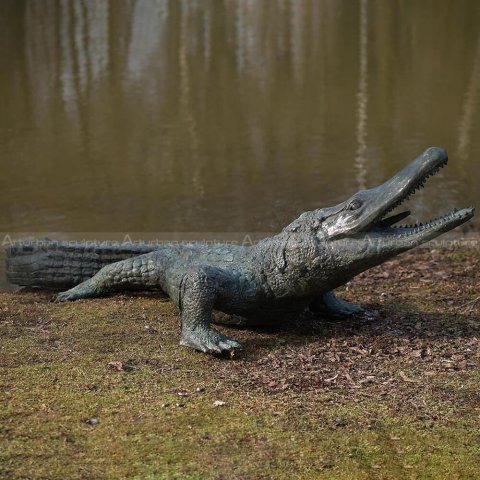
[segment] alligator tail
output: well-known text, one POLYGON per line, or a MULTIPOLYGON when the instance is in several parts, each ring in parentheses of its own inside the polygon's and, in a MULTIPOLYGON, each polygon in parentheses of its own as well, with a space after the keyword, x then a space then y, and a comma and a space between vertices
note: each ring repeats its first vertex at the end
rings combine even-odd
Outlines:
POLYGON ((163 248, 161 243, 126 243, 104 242, 100 243, 86 242, 63 242, 46 240, 44 241, 29 241, 14 243, 6 247, 6 275, 9 282, 15 285, 50 288, 70 288, 91 277, 100 270, 103 266, 135 256, 151 252, 163 248))

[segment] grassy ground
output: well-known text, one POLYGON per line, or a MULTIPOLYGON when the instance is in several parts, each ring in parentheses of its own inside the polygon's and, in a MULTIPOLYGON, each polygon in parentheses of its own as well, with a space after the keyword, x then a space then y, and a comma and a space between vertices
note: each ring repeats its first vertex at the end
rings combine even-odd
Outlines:
POLYGON ((364 319, 339 322, 292 322, 272 331, 225 330, 245 343, 245 353, 233 359, 213 358, 178 346, 178 320, 171 302, 152 296, 122 296, 64 304, 49 303, 50 294, 39 292, 4 293, 0 297, 0 479, 299 479, 480 478, 480 314, 480 249, 416 250, 355 279, 341 295, 365 304, 371 312, 364 319))

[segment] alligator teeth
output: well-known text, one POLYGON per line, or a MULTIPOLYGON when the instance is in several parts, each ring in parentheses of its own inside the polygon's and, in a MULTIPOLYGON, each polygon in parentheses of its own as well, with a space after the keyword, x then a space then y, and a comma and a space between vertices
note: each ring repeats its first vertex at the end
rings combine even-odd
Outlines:
MULTIPOLYGON (((412 235, 430 228, 433 228, 444 225, 447 222, 458 217, 459 209, 455 208, 454 210, 441 216, 428 221, 424 223, 422 222, 417 223, 408 225, 391 225, 392 230, 394 228, 400 230, 399 234, 403 236, 407 236, 412 235)), ((390 217, 390 221, 396 217, 390 217)), ((402 213, 397 216, 401 217, 402 213)), ((386 219, 388 224, 388 217, 387 219, 386 219)))
MULTIPOLYGON (((374 221, 374 223, 380 223, 387 215, 404 202, 410 199, 411 196, 415 194, 416 191, 425 188, 425 183, 427 179, 436 174, 439 170, 445 166, 447 162, 445 162, 426 173, 419 181, 416 185, 412 186, 412 188, 406 193, 404 197, 398 200, 393 204, 374 221)), ((403 228, 413 228, 412 226, 406 227, 400 227, 403 228)), ((429 221, 429 225, 433 224, 429 221)), ((422 223, 419 227, 423 227, 422 223)))

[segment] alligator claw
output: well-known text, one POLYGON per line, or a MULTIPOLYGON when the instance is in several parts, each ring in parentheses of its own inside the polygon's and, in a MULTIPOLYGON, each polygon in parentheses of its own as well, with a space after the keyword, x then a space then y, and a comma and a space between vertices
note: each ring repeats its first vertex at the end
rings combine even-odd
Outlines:
POLYGON ((243 346, 237 341, 213 329, 209 329, 201 332, 190 332, 182 334, 182 337, 180 343, 181 345, 190 347, 205 353, 214 354, 221 354, 238 350, 242 350, 243 346))
POLYGON ((80 297, 70 290, 68 290, 60 293, 54 297, 53 301, 56 303, 64 302, 68 301, 72 301, 76 300, 80 297))
POLYGON ((333 308, 330 312, 332 316, 341 317, 347 317, 364 313, 364 309, 360 305, 348 303, 346 302, 342 302, 342 305, 337 306, 335 310, 333 308))
POLYGON ((314 313, 323 314, 337 318, 344 318, 361 314, 365 311, 360 305, 350 303, 336 296, 332 290, 323 294, 321 298, 316 300, 310 307, 314 313))

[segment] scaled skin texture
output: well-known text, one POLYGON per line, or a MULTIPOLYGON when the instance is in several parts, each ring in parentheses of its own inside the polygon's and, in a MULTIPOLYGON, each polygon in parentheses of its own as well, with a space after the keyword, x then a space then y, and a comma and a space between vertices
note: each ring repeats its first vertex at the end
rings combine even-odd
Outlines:
POLYGON ((276 235, 251 246, 187 244, 75 244, 47 241, 17 243, 7 247, 7 276, 12 284, 56 288, 74 287, 59 294, 56 301, 67 301, 96 297, 118 291, 160 289, 176 303, 181 319, 181 344, 205 352, 218 354, 242 348, 240 343, 211 327, 213 312, 223 312, 216 319, 225 323, 246 326, 272 323, 301 314, 307 310, 340 317, 360 313, 362 308, 337 298, 332 291, 360 273, 400 253, 426 242, 472 218, 473 208, 458 210, 424 224, 405 226, 393 225, 411 213, 405 212, 387 217, 389 213, 448 162, 444 149, 431 147, 385 183, 372 189, 357 192, 346 201, 336 206, 306 212, 276 235))

